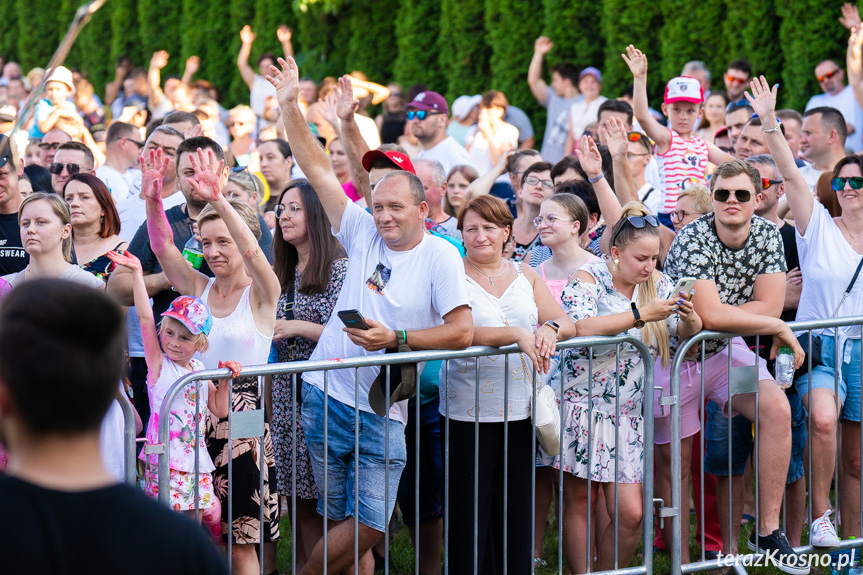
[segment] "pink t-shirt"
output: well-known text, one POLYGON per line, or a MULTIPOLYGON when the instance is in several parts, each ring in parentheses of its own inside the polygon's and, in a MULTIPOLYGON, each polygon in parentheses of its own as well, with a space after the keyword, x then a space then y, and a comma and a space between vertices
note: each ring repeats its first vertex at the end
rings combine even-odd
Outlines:
POLYGON ((353 203, 363 198, 358 192, 353 182, 349 181, 342 185, 343 190, 344 190, 346 195, 350 198, 353 203))

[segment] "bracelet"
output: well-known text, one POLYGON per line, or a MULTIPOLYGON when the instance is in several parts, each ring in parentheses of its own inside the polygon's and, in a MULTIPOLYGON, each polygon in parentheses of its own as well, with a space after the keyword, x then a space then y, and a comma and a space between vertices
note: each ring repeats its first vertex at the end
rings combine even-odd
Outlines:
POLYGON ((407 338, 406 331, 404 330, 400 330, 402 335, 402 339, 404 340, 404 344, 407 345, 407 338))
POLYGON ((604 173, 600 173, 598 176, 594 177, 589 177, 588 180, 591 184, 596 183, 605 178, 605 177, 604 173))
POLYGON ((777 123, 775 127, 770 129, 765 129, 764 125, 762 123, 761 127, 761 131, 765 133, 774 133, 780 130, 781 125, 781 121, 777 118, 777 123))

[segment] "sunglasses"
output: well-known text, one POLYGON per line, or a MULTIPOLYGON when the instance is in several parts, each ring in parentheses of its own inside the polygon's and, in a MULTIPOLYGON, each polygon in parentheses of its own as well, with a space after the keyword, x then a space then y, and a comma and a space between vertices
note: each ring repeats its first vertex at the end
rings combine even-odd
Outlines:
POLYGON ((731 75, 726 75, 725 77, 726 81, 730 84, 740 84, 740 85, 744 84, 747 80, 738 78, 731 75))
POLYGON ((648 225, 655 228, 659 228, 660 224, 656 216, 650 215, 645 216, 630 216, 626 218, 625 223, 620 226, 612 238, 611 245, 616 245, 616 240, 620 233, 625 228, 627 223, 637 229, 641 229, 648 225))
POLYGON ((249 171, 247 167, 241 167, 232 167, 230 172, 235 173, 246 172, 250 180, 255 191, 260 198, 261 194, 258 185, 257 178, 249 171))
POLYGON ((851 189, 856 190, 863 188, 863 177, 838 177, 831 180, 831 184, 834 191, 840 191, 845 189, 846 184, 850 185, 851 189))
POLYGON ((548 189, 553 189, 554 185, 552 180, 542 180, 534 176, 529 176, 525 179, 525 183, 529 185, 536 185, 541 182, 543 188, 548 189))
POLYGON ((763 189, 768 189, 773 185, 777 185, 783 183, 783 181, 781 180, 774 180, 765 178, 761 178, 762 186, 763 189))
POLYGON ((63 164, 65 163, 51 163, 49 166, 49 172, 54 175, 60 175, 63 171, 65 167, 69 175, 74 175, 78 174, 81 170, 81 165, 74 163, 63 164))
MULTIPOLYGON (((729 103, 726 108, 726 114, 731 113, 741 108, 751 108, 751 104, 744 98, 737 101, 729 103)), ((742 80, 740 83, 743 84, 742 80)))
POLYGON ((434 112, 423 110, 411 110, 406 113, 407 120, 412 120, 416 119, 421 121, 426 119, 429 116, 438 115, 442 114, 439 112, 434 112))
POLYGON ((837 68, 821 76, 816 76, 818 82, 820 83, 826 80, 831 78, 841 71, 837 68))
POLYGON ((133 140, 129 138, 122 138, 122 139, 132 143, 138 147, 140 149, 144 149, 142 148, 146 145, 144 143, 139 141, 133 140))
POLYGON ((750 202, 753 193, 748 190, 715 189, 713 195, 715 200, 721 202, 726 202, 729 198, 732 193, 738 202, 743 203, 750 202))
POLYGON ((57 150, 61 143, 40 143, 38 147, 42 150, 57 150))
POLYGON ((637 142, 642 139, 649 143, 651 147, 654 145, 654 142, 646 135, 640 132, 634 132, 627 133, 628 141, 633 142, 637 142))

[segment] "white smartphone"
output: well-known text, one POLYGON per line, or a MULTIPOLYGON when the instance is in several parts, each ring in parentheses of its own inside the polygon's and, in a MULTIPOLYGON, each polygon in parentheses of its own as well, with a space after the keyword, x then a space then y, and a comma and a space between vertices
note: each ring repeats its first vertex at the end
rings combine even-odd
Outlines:
POLYGON ((685 295, 687 300, 691 300, 691 291, 693 288, 697 278, 685 277, 680 279, 668 295, 667 299, 675 298, 678 297, 681 292, 685 295))

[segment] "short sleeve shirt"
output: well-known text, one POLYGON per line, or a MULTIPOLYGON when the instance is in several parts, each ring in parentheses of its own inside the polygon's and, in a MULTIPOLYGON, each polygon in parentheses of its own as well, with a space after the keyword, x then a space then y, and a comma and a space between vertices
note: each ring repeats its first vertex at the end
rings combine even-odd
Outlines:
MULTIPOLYGON (((669 251, 664 272, 675 281, 687 277, 713 281, 716 285, 720 300, 724 304, 737 306, 751 301, 755 280, 759 275, 786 272, 787 268, 781 234, 777 226, 764 218, 753 216, 748 238, 743 246, 735 249, 724 245, 717 235, 714 212, 699 218, 683 228, 678 234, 669 251)), ((706 344, 706 355, 711 356, 725 348, 726 341, 708 340, 706 344)))

